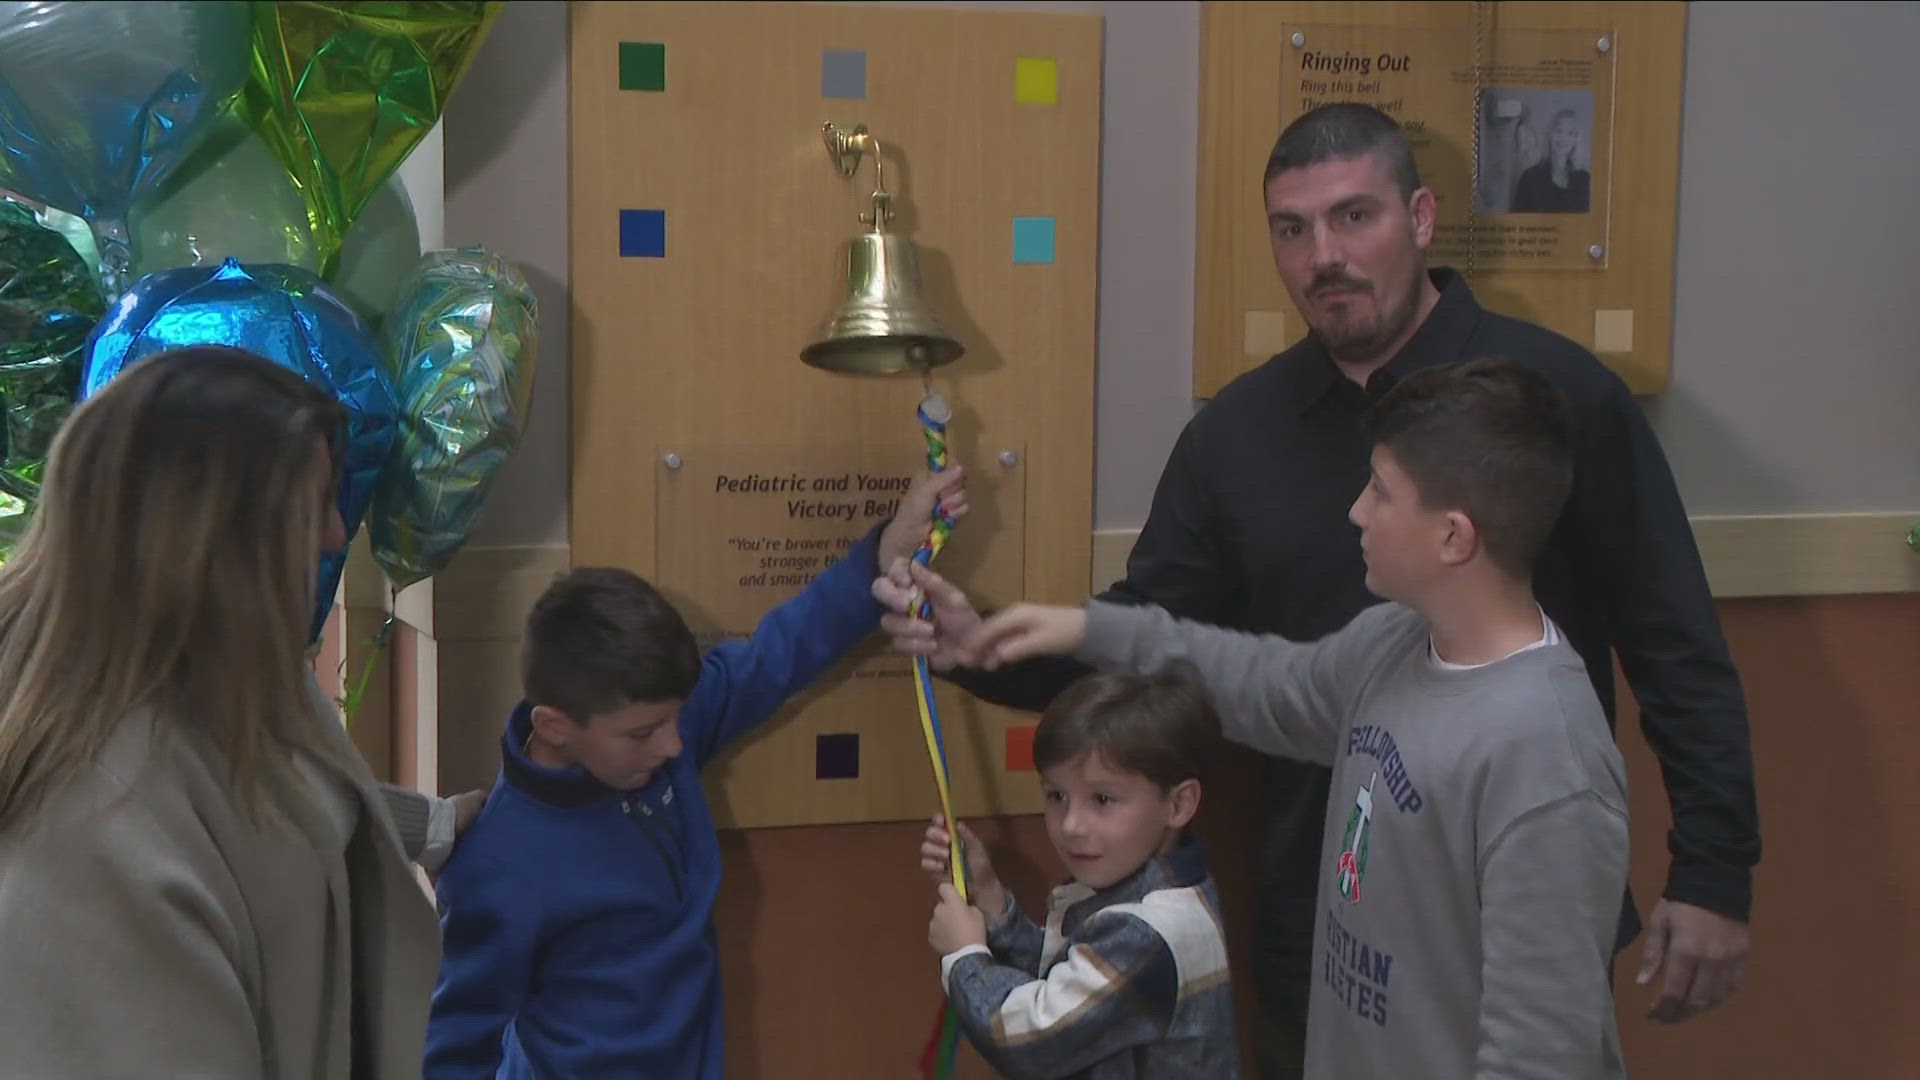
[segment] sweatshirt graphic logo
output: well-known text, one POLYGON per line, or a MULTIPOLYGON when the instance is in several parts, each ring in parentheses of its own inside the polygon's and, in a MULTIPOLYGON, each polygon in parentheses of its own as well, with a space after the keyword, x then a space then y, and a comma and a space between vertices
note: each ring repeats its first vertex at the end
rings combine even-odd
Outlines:
POLYGON ((1360 887, 1368 859, 1373 808, 1373 789, 1378 776, 1377 771, 1370 775, 1368 783, 1357 790, 1354 806, 1346 823, 1341 851, 1336 863, 1336 889, 1350 904, 1360 901, 1360 887))

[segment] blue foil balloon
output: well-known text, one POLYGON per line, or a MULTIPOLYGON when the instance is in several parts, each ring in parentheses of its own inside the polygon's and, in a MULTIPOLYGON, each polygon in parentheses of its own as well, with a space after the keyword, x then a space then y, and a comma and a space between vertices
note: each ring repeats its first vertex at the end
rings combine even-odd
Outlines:
MULTIPOLYGON (((363 518, 395 438, 397 410, 395 394, 377 344, 357 315, 308 270, 275 263, 246 267, 230 259, 218 268, 190 267, 146 275, 111 307, 87 343, 81 380, 81 398, 90 397, 127 366, 153 354, 190 345, 224 345, 255 352, 330 390, 348 413, 349 422, 339 497, 341 513, 350 539, 363 518)), ((345 551, 327 558, 322 564, 311 639, 316 639, 331 609, 345 560, 345 551)))
POLYGON ((155 189, 244 85, 249 71, 253 4, 215 1, 103 0, 12 2, 0 2, 0 186, 87 220, 100 249, 103 283, 110 297, 123 290, 132 258, 127 216, 132 207, 155 189))

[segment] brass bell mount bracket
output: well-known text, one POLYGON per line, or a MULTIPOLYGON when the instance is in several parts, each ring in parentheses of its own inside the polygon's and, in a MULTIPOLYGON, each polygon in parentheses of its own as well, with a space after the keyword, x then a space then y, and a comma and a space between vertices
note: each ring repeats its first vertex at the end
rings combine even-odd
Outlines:
POLYGON ((835 169, 841 176, 851 178, 856 174, 861 160, 870 155, 874 168, 875 188, 871 195, 873 210, 860 214, 860 221, 879 230, 892 220, 891 195, 885 188, 882 146, 865 124, 843 125, 829 121, 822 125, 822 136, 835 169))

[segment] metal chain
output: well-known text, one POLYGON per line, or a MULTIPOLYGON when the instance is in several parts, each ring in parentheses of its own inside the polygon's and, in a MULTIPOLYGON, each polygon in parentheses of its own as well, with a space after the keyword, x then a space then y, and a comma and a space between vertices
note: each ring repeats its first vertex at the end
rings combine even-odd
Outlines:
POLYGON ((1471 179, 1466 208, 1467 214, 1465 275, 1471 279, 1476 269, 1477 247, 1477 206, 1481 176, 1481 132, 1484 108, 1481 95, 1485 81, 1483 54, 1486 9, 1490 0, 1476 0, 1473 4, 1473 84, 1470 109, 1471 151, 1471 179))

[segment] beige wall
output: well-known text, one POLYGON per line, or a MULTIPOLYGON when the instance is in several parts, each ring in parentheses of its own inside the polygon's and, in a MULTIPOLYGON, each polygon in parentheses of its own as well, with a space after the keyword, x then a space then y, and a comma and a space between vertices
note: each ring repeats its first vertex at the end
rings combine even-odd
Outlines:
MULTIPOLYGON (((1910 53, 1920 44, 1920 4, 1692 3, 1684 123, 1673 390, 1649 405, 1692 511, 1702 514, 1787 514, 1920 508, 1920 464, 1912 419, 1920 394, 1920 302, 1910 252, 1920 247, 1920 219, 1907 210, 1920 179, 1920 116, 1910 53)), ((1190 408, 1194 143, 1197 124, 1198 4, 1143 2, 994 5, 1103 12, 1107 19, 1096 499, 1096 527, 1131 529, 1144 519, 1160 463, 1190 408)), ((567 460, 564 5, 556 0, 520 0, 508 6, 446 119, 447 242, 485 242, 528 267, 549 317, 532 427, 520 452, 505 470, 473 542, 485 546, 565 542, 567 460)))
POLYGON ((530 280, 541 307, 541 355, 528 430, 517 453, 504 465, 470 541, 475 547, 565 543, 569 432, 568 325, 566 6, 563 0, 517 0, 504 6, 488 39, 444 114, 445 240, 450 245, 484 244, 517 263, 530 280))
POLYGON ((1691 3, 1680 196, 1673 388, 1649 406, 1693 513, 1782 513, 1920 508, 1920 440, 1915 437, 1915 406, 1920 403, 1920 263, 1920 218, 1912 210, 1920 173, 1920 80, 1913 61, 1920 44, 1920 5, 1909 3, 1691 3))

